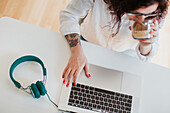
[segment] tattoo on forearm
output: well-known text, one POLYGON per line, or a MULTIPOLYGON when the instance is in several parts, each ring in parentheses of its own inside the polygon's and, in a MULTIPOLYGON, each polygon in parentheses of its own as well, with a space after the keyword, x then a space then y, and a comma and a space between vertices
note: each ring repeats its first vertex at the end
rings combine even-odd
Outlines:
POLYGON ((77 44, 81 45, 79 35, 77 34, 70 34, 65 36, 70 46, 70 47, 74 47, 78 45, 77 44))

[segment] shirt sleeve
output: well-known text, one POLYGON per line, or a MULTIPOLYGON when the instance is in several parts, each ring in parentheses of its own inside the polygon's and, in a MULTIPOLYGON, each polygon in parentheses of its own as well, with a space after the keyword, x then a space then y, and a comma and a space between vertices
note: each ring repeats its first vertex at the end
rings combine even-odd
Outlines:
POLYGON ((152 49, 149 54, 150 55, 144 56, 142 55, 139 50, 139 43, 136 47, 136 52, 139 59, 145 62, 150 62, 151 61, 153 56, 157 53, 159 46, 158 42, 156 42, 152 44, 152 49))
POLYGON ((66 36, 64 35, 75 33, 80 35, 80 26, 81 22, 80 24, 81 19, 85 18, 89 11, 93 6, 94 0, 72 0, 67 6, 64 10, 61 10, 60 15, 60 31, 63 36, 66 36))

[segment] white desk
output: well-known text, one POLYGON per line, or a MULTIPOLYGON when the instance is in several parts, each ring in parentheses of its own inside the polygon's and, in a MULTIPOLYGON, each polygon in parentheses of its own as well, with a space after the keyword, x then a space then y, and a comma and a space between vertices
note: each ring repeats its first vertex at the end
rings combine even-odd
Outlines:
MULTIPOLYGON (((59 34, 55 32, 42 28, 19 21, 6 17, 0 18, 0 65, 0 89, 1 93, 0 100, 0 112, 5 113, 17 112, 18 113, 24 113, 22 112, 31 113, 29 112, 35 113, 39 112, 44 113, 57 113, 57 108, 48 101, 47 97, 44 96, 37 100, 32 97, 24 92, 16 88, 10 79, 8 73, 10 66, 15 59, 21 56, 28 54, 32 54, 37 56, 41 58, 45 64, 47 70, 48 76, 47 83, 46 87, 51 98, 58 104, 62 81, 61 75, 66 65, 70 55, 69 47, 65 39, 59 34)), ((136 59, 129 56, 106 49, 86 42, 82 42, 83 49, 88 60, 90 64, 96 64, 108 68, 115 69, 121 71, 137 74, 143 78, 141 100, 140 113, 170 113, 170 89, 170 69, 165 68, 154 64, 146 63, 139 61, 136 59)), ((21 66, 16 69, 14 77, 24 86, 34 83, 42 78, 42 72, 37 68, 37 64, 33 64, 36 66, 25 65, 21 66)))

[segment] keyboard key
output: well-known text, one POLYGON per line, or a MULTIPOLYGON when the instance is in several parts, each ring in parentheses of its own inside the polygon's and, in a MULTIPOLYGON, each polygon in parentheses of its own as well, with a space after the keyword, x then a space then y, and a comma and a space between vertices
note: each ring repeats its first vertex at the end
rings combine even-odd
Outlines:
POLYGON ((128 103, 132 103, 132 100, 127 100, 128 103))
POLYGON ((109 104, 109 107, 112 107, 112 104, 109 104))
POLYGON ((84 85, 81 85, 81 88, 84 88, 84 85))
POLYGON ((108 103, 104 103, 105 106, 108 106, 108 103))
POLYGON ((74 95, 77 95, 79 93, 75 92, 74 91, 74 95))
POLYGON ((79 102, 80 101, 76 100, 76 104, 79 104, 79 102))
POLYGON ((124 109, 127 111, 131 111, 131 108, 127 107, 124 109))
POLYGON ((120 93, 116 93, 116 96, 120 96, 120 93))
POLYGON ((90 86, 85 86, 85 89, 88 89, 89 87, 90 86))
POLYGON ((90 91, 90 94, 93 94, 93 91, 90 91))
POLYGON ((86 106, 89 104, 86 102, 83 104, 86 106))
POLYGON ((73 99, 69 99, 69 102, 74 103, 76 101, 73 99))
POLYGON ((111 99, 109 99, 108 102, 111 103, 111 99))
POLYGON ((83 98, 83 101, 86 101, 86 98, 83 98))
POLYGON ((99 97, 97 96, 94 98, 97 100, 99 100, 99 97))
POLYGON ((107 102, 107 99, 105 97, 104 102, 107 102))
POLYGON ((81 100, 80 103, 80 105, 83 105, 84 104, 81 100))
POLYGON ((122 108, 120 109, 125 110, 125 107, 123 106, 120 107, 122 108))
POLYGON ((78 97, 79 96, 74 96, 74 99, 77 99, 78 97))
POLYGON ((91 99, 87 99, 87 102, 91 102, 91 99))
POLYGON ((93 108, 96 108, 96 106, 97 105, 93 104, 93 108))
POLYGON ((115 104, 117 102, 114 100, 112 100, 112 103, 115 104))
POLYGON ((91 87, 88 89, 93 90, 94 90, 94 87, 91 87))
POLYGON ((118 112, 118 110, 116 109, 114 109, 114 112, 118 112))
POLYGON ((105 103, 101 102, 100 101, 100 105, 103 105, 105 103))
POLYGON ((80 100, 82 100, 82 97, 77 98, 80 100))
POLYGON ((73 95, 70 95, 70 98, 73 98, 73 95))
POLYGON ((127 101, 124 97, 123 101, 126 102, 127 101))
POLYGON ((107 95, 107 98, 110 98, 110 95, 107 95))
POLYGON ((99 101, 96 101, 96 104, 99 104, 99 101))
POLYGON ((104 97, 106 97, 106 94, 101 95, 104 97))
POLYGON ((92 103, 95 103, 95 100, 92 100, 92 103))
POLYGON ((110 111, 113 112, 113 108, 110 108, 110 111))
POLYGON ((81 92, 85 92, 85 89, 81 89, 81 92))
POLYGON ((83 93, 83 97, 86 97, 86 94, 83 93))
POLYGON ((94 95, 97 95, 97 92, 94 92, 94 95))
POLYGON ((125 95, 125 98, 128 98, 128 95, 125 95))
POLYGON ((119 101, 122 101, 122 98, 120 96, 119 101))
POLYGON ((121 94, 121 97, 124 97, 124 94, 121 94))
POLYGON ((92 105, 93 104, 89 103, 89 107, 92 107, 92 105))
POLYGON ((115 102, 119 105, 120 103, 120 101, 115 102))
POLYGON ((104 98, 100 97, 100 101, 103 101, 103 99, 104 98))
POLYGON ((118 104, 117 109, 120 109, 120 106, 118 104))
POLYGON ((98 96, 101 96, 103 94, 99 93, 98 92, 98 96))
POLYGON ((131 104, 127 103, 125 103, 125 106, 130 107, 131 107, 131 104))
POLYGON ((78 93, 78 96, 82 96, 82 93, 78 93))
POLYGON ((116 108, 116 105, 114 103, 113 108, 116 108))
POLYGON ((87 98, 90 98, 90 95, 87 95, 87 98))
POLYGON ((95 91, 108 94, 113 94, 113 92, 101 89, 97 88, 95 88, 95 91))
MULTIPOLYGON (((77 83, 77 87, 80 87, 80 84, 77 83)), ((74 87, 74 84, 73 85, 74 87)))
POLYGON ((91 99, 94 99, 95 97, 96 96, 91 96, 91 99))
POLYGON ((132 99, 132 96, 129 96, 129 99, 132 99))
POLYGON ((114 99, 114 96, 111 96, 111 99, 114 99))
POLYGON ((79 91, 80 91, 80 88, 74 87, 72 87, 72 90, 79 91))
POLYGON ((102 107, 99 105, 98 104, 97 109, 100 109, 102 107))
POLYGON ((100 108, 103 110, 105 110, 105 107, 103 106, 100 108))
POLYGON ((121 102, 121 105, 124 105, 124 102, 121 102))
POLYGON ((84 91, 87 93, 89 93, 89 90, 84 91))

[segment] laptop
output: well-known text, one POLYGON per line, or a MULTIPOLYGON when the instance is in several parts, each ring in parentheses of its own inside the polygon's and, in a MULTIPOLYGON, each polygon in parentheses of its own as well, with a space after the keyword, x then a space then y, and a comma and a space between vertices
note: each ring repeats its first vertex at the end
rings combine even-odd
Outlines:
POLYGON ((59 110, 69 111, 73 112, 84 113, 96 113, 100 112, 105 113, 138 113, 139 111, 140 89, 141 91, 141 79, 139 76, 135 75, 125 72, 121 72, 116 70, 108 69, 95 65, 90 64, 89 68, 89 72, 91 75, 90 79, 86 77, 84 71, 81 73, 77 81, 77 85, 75 87, 72 83, 67 88, 64 84, 62 87, 59 103, 59 110))

